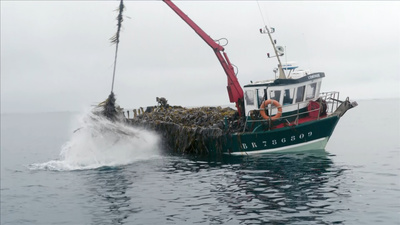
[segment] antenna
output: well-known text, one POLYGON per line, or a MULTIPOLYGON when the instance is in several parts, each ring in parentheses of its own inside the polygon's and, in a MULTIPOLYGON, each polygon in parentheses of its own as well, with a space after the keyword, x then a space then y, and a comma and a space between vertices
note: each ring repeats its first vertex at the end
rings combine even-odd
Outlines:
MULTIPOLYGON (((287 56, 287 54, 285 54, 285 62, 286 60, 285 65, 288 65, 287 56)), ((288 79, 290 76, 290 72, 289 70, 288 79)), ((286 45, 285 47, 285 53, 286 51, 286 45)))

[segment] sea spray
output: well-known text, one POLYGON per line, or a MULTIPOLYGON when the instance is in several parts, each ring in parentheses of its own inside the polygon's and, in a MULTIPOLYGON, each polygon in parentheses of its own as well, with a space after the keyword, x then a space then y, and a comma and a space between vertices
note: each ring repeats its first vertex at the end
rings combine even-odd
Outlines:
POLYGON ((116 166, 129 164, 138 161, 151 159, 159 156, 160 142, 160 138, 156 133, 146 130, 126 125, 122 122, 108 120, 100 115, 89 112, 81 117, 80 122, 80 127, 73 132, 70 140, 62 146, 60 154, 60 159, 51 161, 44 163, 38 163, 30 165, 30 169, 65 170, 77 170, 92 169, 107 166, 116 166))

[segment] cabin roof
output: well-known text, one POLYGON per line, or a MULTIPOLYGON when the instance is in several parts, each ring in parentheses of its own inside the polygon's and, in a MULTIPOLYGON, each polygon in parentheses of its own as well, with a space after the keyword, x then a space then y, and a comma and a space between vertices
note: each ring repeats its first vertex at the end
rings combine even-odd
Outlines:
POLYGON ((311 80, 325 77, 325 74, 322 72, 316 72, 318 73, 314 73, 295 79, 276 79, 272 81, 270 80, 262 82, 257 82, 245 85, 244 86, 245 88, 248 87, 270 86, 279 86, 292 84, 301 83, 311 80))

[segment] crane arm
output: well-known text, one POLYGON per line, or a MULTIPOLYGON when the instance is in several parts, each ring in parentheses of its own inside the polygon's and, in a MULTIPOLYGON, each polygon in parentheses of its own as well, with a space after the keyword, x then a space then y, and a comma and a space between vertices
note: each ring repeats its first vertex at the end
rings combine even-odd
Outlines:
POLYGON ((228 82, 227 89, 230 101, 235 103, 238 110, 239 115, 242 116, 244 115, 244 111, 243 90, 240 85, 238 80, 234 72, 234 68, 230 62, 229 59, 222 46, 217 43, 208 35, 194 22, 182 11, 173 3, 169 0, 163 0, 166 4, 200 36, 214 51, 216 55, 228 78, 228 82))

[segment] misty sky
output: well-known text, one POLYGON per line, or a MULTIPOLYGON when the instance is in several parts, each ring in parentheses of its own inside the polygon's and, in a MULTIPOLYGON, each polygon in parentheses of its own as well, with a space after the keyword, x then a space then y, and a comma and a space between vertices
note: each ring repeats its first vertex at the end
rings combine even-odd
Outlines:
MULTIPOLYGON (((230 43, 224 48, 232 63, 238 67, 238 78, 242 86, 252 81, 271 79, 275 76, 272 70, 277 64, 276 59, 268 59, 266 54, 273 51, 266 35, 261 35, 258 30, 266 24, 275 28, 274 39, 282 46, 286 47, 286 55, 282 61, 297 61, 301 68, 326 74, 322 86, 322 91, 340 91, 342 98, 349 96, 353 100, 400 97, 400 2, 394 1, 385 2, 377 1, 360 2, 334 1, 330 2, 308 1, 217 1, 179 1, 174 2, 207 33, 214 39, 227 38, 230 43)), ((81 111, 106 99, 110 93, 115 46, 110 44, 109 39, 116 31, 116 21, 118 1, 1 1, 1 113, 17 112, 81 111)), ((117 97, 117 103, 125 108, 138 108, 156 104, 155 97, 166 97, 170 104, 183 106, 224 105, 230 103, 226 89, 227 80, 222 68, 210 47, 162 1, 125 1, 126 11, 121 35, 114 91, 117 97)))

